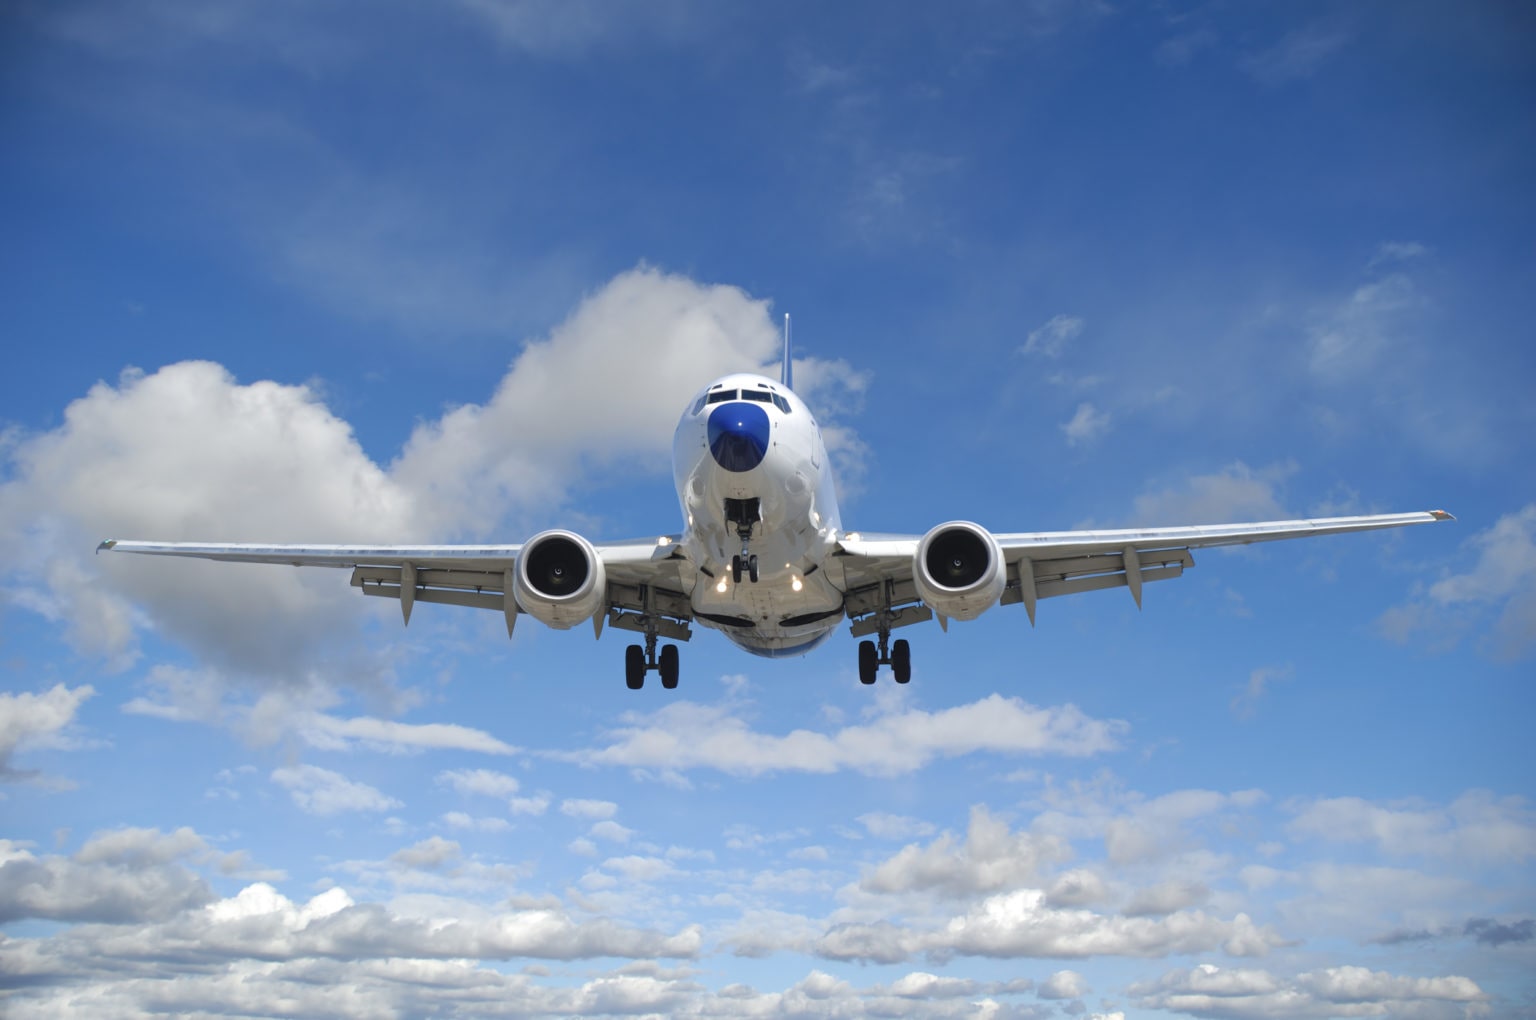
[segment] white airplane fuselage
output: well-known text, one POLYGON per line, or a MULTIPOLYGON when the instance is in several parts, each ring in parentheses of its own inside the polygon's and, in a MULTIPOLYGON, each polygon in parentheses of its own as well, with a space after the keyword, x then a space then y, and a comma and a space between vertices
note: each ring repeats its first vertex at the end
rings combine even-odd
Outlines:
POLYGON ((673 439, 674 480, 686 522, 682 548, 693 569, 681 571, 698 623, 720 630, 744 650, 772 658, 803 654, 824 640, 842 619, 843 595, 824 567, 841 529, 832 475, 820 429, 807 406, 783 384, 755 374, 734 374, 718 379, 698 393, 681 418, 673 439), (732 568, 734 558, 756 556, 758 580, 732 568))

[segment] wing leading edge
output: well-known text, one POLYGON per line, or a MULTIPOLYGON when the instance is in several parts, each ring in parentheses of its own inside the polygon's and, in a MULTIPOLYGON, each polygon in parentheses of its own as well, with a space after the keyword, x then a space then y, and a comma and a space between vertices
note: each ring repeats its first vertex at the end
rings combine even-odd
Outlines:
MULTIPOLYGON (((1234 545, 1425 524, 1455 519, 1443 509, 1423 512, 1198 526, 995 534, 1006 563, 1006 585, 998 604, 1024 603, 1033 624, 1037 599, 1115 587, 1129 587, 1139 606, 1143 583, 1179 577, 1194 561, 1190 549, 1234 545)), ((873 616, 882 610, 897 612, 898 626, 926 619, 931 615, 915 606, 919 599, 912 581, 913 560, 923 536, 851 534, 842 538, 837 549, 849 587, 848 609, 855 635, 874 632, 873 616)))
MULTIPOLYGON (((523 545, 451 545, 387 546, 224 544, 106 540, 96 550, 244 563, 311 567, 352 568, 351 585, 366 595, 399 599, 408 624, 414 602, 442 603, 503 612, 510 635, 520 609, 512 595, 512 577, 523 545)), ((605 604, 608 619, 624 629, 635 629, 628 615, 648 612, 671 617, 664 636, 687 641, 687 622, 691 617, 686 596, 672 590, 679 587, 675 556, 679 535, 598 545, 593 548, 602 561, 607 581, 605 604)), ((602 616, 594 621, 600 629, 602 616)))

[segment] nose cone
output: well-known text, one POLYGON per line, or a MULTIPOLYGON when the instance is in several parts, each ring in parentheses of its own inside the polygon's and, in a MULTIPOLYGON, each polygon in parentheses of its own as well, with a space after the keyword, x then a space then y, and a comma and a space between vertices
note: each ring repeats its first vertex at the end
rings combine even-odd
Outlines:
POLYGON ((711 453, 717 463, 726 470, 734 472, 745 472, 756 468, 764 458, 769 443, 770 425, 766 412, 759 404, 740 401, 721 403, 711 413, 708 420, 708 442, 711 453))

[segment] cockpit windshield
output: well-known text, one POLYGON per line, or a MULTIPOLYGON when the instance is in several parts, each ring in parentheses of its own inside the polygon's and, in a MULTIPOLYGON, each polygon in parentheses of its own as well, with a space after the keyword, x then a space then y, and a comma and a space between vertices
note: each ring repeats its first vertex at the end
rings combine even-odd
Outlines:
POLYGON ((731 401, 740 400, 764 403, 771 403, 785 414, 791 413, 791 407, 787 399, 779 394, 763 389, 722 389, 709 392, 697 400, 692 410, 695 415, 701 412, 705 406, 731 401))

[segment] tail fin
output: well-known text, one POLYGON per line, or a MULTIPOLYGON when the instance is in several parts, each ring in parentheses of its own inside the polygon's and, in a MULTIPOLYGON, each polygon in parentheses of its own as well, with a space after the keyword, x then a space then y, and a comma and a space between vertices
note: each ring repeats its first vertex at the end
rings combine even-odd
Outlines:
POLYGON ((781 382, 786 389, 792 389, 792 367, 790 317, 786 312, 784 319, 783 342, 783 357, 781 377, 781 382))

